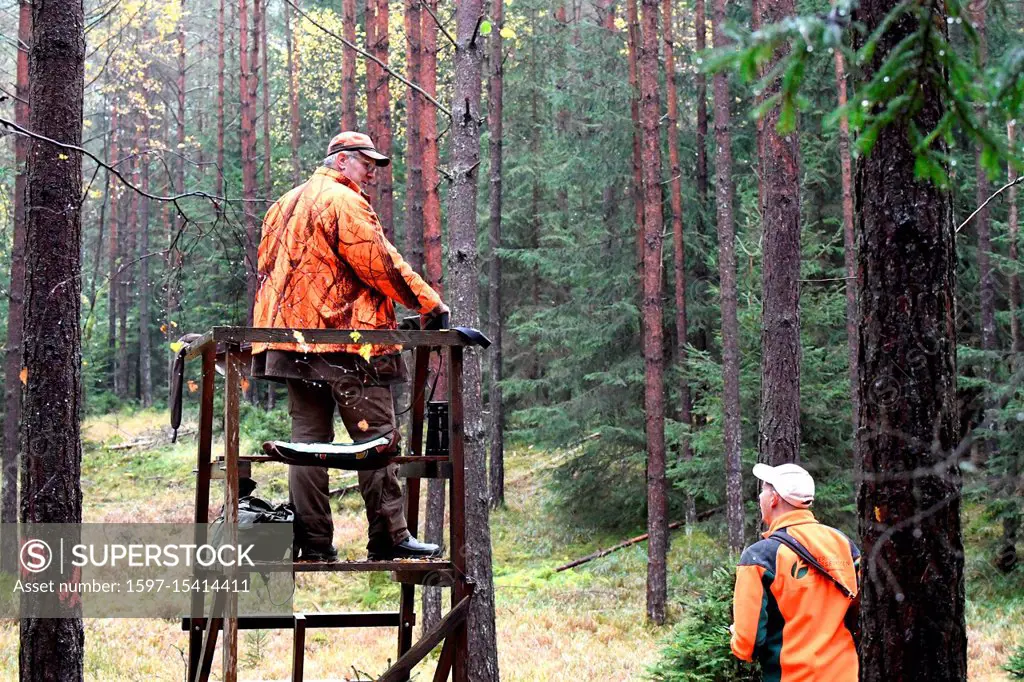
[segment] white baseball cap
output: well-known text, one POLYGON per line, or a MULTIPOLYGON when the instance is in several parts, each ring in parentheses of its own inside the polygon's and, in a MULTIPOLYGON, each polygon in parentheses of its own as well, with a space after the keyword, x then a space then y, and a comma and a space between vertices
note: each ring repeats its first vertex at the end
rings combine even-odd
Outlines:
POLYGON ((754 464, 753 473, 755 477, 773 486, 780 496, 795 507, 806 508, 810 506, 813 501, 815 492, 815 485, 812 477, 806 470, 796 464, 788 463, 773 467, 762 463, 754 464))

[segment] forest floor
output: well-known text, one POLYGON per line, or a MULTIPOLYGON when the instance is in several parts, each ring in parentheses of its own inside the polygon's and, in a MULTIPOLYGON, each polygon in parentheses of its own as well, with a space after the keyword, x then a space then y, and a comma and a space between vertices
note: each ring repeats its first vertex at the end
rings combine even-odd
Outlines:
MULTIPOLYGON (((551 455, 527 448, 512 448, 507 454, 506 507, 491 514, 501 679, 511 682, 642 680, 670 630, 645 625, 646 545, 640 544, 568 571, 555 574, 554 567, 622 539, 564 527, 551 512, 545 482, 551 455)), ((183 436, 174 446, 167 441, 166 412, 142 411, 87 419, 83 426, 85 446, 82 470, 85 522, 192 522, 195 423, 183 423, 183 436)), ((86 619, 85 679, 99 681, 183 681, 188 640, 178 621, 155 619, 86 619)), ((1015 646, 1024 643, 1024 589, 999 576, 979 553, 968 552, 968 603, 970 679, 985 682, 1007 679, 1001 668, 1015 646)), ((391 629, 309 630, 306 641, 306 680, 366 680, 384 670, 395 655, 396 631, 391 629)), ((299 574, 294 606, 296 611, 397 610, 399 589, 385 574, 299 574)), ((712 527, 673 534, 669 565, 670 621, 680 617, 679 598, 692 582, 726 561, 721 544, 712 538, 712 527)), ((240 680, 288 680, 290 672, 291 631, 249 631, 240 633, 240 680)), ((363 558, 366 527, 361 498, 354 492, 335 500, 335 542, 343 558, 363 558)), ((255 452, 257 442, 287 431, 285 414, 275 412, 243 420, 242 452, 255 452)), ((284 465, 266 464, 253 471, 258 496, 277 502, 288 498, 284 465)), ((18 626, 13 621, 0 622, 0 681, 17 680, 18 626)), ((968 514, 968 537, 982 544, 994 539, 995 528, 968 514)), ((432 680, 437 651, 415 669, 413 680, 432 680)), ((351 472, 332 471, 332 489, 355 481, 351 472)), ((215 657, 214 679, 219 679, 219 650, 215 657)))

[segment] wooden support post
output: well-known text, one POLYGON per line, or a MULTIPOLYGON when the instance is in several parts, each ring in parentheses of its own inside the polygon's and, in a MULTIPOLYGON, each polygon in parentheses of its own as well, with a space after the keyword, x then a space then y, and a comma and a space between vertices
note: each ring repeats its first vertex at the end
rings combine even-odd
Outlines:
POLYGON ((224 591, 218 591, 214 599, 211 617, 207 619, 204 639, 202 643, 201 653, 197 663, 197 667, 191 671, 192 678, 200 682, 209 682, 217 637, 223 623, 224 591))
MULTIPOLYGON (((209 343, 203 350, 197 457, 197 463, 195 503, 195 545, 204 544, 207 539, 206 526, 208 522, 210 481, 210 471, 215 383, 215 347, 209 343)), ((189 682, 194 682, 203 640, 203 626, 191 625, 189 636, 189 682)), ((203 615, 205 608, 205 595, 198 590, 192 597, 192 615, 203 615)))
MULTIPOLYGON (((225 503, 224 511, 226 536, 224 541, 230 545, 237 544, 238 504, 239 413, 240 391, 240 376, 237 346, 229 345, 225 358, 224 439, 225 493, 224 497, 225 503)), ((226 594, 224 619, 223 664, 222 678, 224 682, 237 682, 238 624, 237 615, 237 595, 228 591, 218 593, 218 599, 221 594, 226 594)), ((230 571, 225 577, 229 580, 233 577, 230 571)))
MULTIPOLYGON (((457 580, 452 592, 453 612, 455 606, 463 603, 469 592, 465 579, 466 572, 465 479, 465 454, 463 394, 463 347, 449 347, 449 408, 450 454, 452 465, 452 477, 450 481, 450 530, 451 560, 456 570, 457 580)), ((453 682, 468 682, 467 658, 468 636, 466 625, 463 621, 450 636, 454 639, 453 682)))
POLYGON ((422 638, 412 646, 408 652, 400 658, 378 678, 377 682, 398 682, 403 679, 407 679, 412 668, 422 660, 442 639, 451 638, 460 629, 465 630, 465 623, 469 607, 470 597, 468 596, 460 602, 431 630, 424 634, 422 638))
MULTIPOLYGON (((412 387, 412 412, 409 451, 410 456, 422 456, 424 420, 430 351, 430 347, 417 347, 414 352, 415 361, 414 376, 412 387)), ((401 588, 400 607, 400 620, 398 632, 398 659, 407 653, 412 645, 413 627, 415 620, 415 584, 403 584, 401 588)), ((420 500, 420 480, 415 478, 406 481, 406 504, 407 524, 410 534, 418 536, 418 516, 420 500)))
POLYGON ((452 643, 454 640, 450 638, 446 638, 443 644, 433 679, 433 682, 447 682, 452 668, 452 654, 453 648, 452 643))
POLYGON ((304 669, 304 647, 306 624, 304 615, 300 614, 295 614, 294 619, 294 632, 293 651, 292 674, 292 682, 303 682, 304 669))

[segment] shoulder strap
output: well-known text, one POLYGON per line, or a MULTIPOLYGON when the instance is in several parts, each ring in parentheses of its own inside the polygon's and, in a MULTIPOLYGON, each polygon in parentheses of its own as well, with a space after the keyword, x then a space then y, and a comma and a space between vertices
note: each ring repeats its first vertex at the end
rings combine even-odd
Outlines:
POLYGON ((821 573, 833 583, 843 595, 852 600, 856 597, 850 590, 825 569, 808 551, 808 550, 793 537, 780 531, 776 531, 770 535, 768 539, 777 541, 785 545, 795 552, 804 562, 813 567, 821 573))

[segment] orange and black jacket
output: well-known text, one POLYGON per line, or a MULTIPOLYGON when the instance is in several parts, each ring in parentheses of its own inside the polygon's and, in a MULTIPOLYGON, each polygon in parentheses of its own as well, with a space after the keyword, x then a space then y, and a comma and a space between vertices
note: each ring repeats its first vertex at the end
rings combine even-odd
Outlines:
MULTIPOLYGON (((359 186, 334 169, 321 166, 305 184, 290 190, 273 205, 265 217, 258 255, 258 275, 253 317, 254 326, 301 329, 392 329, 397 326, 393 300, 418 313, 427 314, 442 302, 437 293, 406 263, 385 236, 380 221, 359 186)), ((328 345, 307 348, 301 338, 294 343, 253 343, 253 354, 273 350, 359 353, 360 343, 328 345)), ((398 351, 399 347, 378 345, 369 350, 375 356, 398 351)))
POLYGON ((734 600, 734 633, 731 640, 731 651, 740 659, 750 661, 756 656, 760 663, 764 682, 856 682, 858 678, 858 660, 853 638, 843 621, 851 602, 830 580, 808 565, 790 548, 768 537, 778 530, 794 538, 834 577, 855 595, 858 589, 857 575, 860 557, 859 549, 842 532, 817 522, 809 510, 798 510, 781 515, 771 526, 764 539, 747 548, 742 554, 737 572, 734 600))

